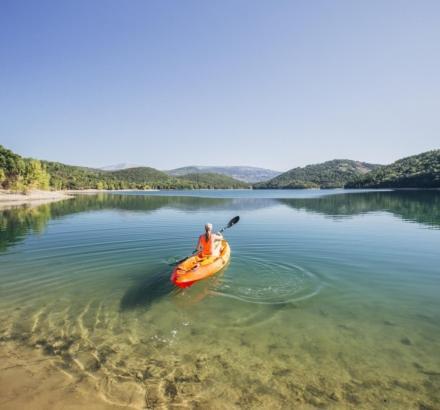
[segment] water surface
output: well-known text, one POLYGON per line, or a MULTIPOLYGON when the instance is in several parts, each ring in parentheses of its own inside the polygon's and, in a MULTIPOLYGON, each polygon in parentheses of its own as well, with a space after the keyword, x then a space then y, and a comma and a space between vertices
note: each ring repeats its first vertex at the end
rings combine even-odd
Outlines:
POLYGON ((298 407, 351 408, 440 408, 440 191, 340 191, 301 190, 297 191, 195 191, 86 195, 36 208, 20 207, 0 213, 0 341, 34 349, 54 361, 54 365, 80 385, 93 385, 101 401, 136 408, 183 406, 198 408, 287 408, 298 407), (236 214, 241 216, 240 224, 225 232, 232 249, 231 263, 225 271, 184 291, 174 289, 169 281, 170 262, 191 252, 205 222, 212 222, 218 229, 236 214))

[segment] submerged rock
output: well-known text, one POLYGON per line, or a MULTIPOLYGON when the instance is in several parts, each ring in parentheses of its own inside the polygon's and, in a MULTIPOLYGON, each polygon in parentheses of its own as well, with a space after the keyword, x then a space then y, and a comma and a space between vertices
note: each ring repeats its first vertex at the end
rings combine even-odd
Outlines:
POLYGON ((413 366, 417 369, 419 370, 423 370, 423 366, 417 362, 413 362, 413 366))
POLYGON ((272 371, 272 375, 276 377, 284 377, 290 375, 292 371, 291 370, 291 369, 286 368, 284 369, 279 369, 272 371))
POLYGON ((319 310, 320 315, 324 317, 328 317, 329 316, 328 312, 321 308, 319 310))
POLYGON ((334 401, 339 401, 340 399, 339 395, 335 392, 333 392, 329 395, 330 399, 332 399, 334 401))
POLYGON ((108 359, 108 357, 116 353, 116 350, 109 346, 105 346, 107 345, 100 347, 97 353, 99 360, 102 364, 106 363, 108 359))
POLYGON ((419 407, 419 410, 434 410, 434 407, 431 406, 424 403, 418 403, 419 407))
POLYGON ((92 353, 88 352, 82 352, 78 354, 76 358, 80 362, 84 369, 91 372, 95 372, 101 368, 101 364, 99 361, 92 353))
POLYGON ((405 345, 412 345, 412 344, 411 340, 407 337, 405 337, 401 339, 400 342, 405 345))
POLYGON ((394 387, 398 387, 405 390, 412 392, 417 392, 418 390, 417 386, 413 385, 413 384, 395 379, 395 380, 392 381, 392 384, 394 387))
POLYGON ((44 354, 49 355, 55 355, 56 353, 56 352, 53 346, 49 344, 47 344, 43 346, 43 350, 44 354))
POLYGON ((25 332, 13 332, 9 337, 9 339, 18 342, 24 342, 22 343, 29 341, 29 340, 31 336, 29 333, 25 332))
POLYGON ((360 405, 361 403, 361 401, 357 395, 349 392, 348 392, 344 394, 347 401, 351 403, 356 405, 360 405))
POLYGON ((145 403, 146 409, 158 409, 161 403, 161 398, 158 393, 157 390, 150 387, 151 388, 148 388, 145 394, 145 403))
POLYGON ((383 323, 388 326, 394 326, 397 325, 393 322, 388 320, 384 320, 383 323))
POLYGON ((165 395, 173 399, 177 396, 178 392, 177 388, 174 382, 167 380, 165 384, 165 389, 164 387, 165 395))

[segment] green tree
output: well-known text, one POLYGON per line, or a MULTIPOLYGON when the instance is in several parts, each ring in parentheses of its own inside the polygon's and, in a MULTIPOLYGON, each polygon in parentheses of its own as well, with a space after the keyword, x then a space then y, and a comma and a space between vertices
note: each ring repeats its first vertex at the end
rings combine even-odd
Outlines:
POLYGON ((0 169, 0 187, 2 187, 5 180, 6 180, 6 176, 4 171, 1 167, 0 169))
POLYGON ((25 170, 24 181, 23 181, 26 188, 31 189, 49 189, 49 184, 50 176, 42 165, 40 161, 36 160, 29 160, 26 164, 25 170))

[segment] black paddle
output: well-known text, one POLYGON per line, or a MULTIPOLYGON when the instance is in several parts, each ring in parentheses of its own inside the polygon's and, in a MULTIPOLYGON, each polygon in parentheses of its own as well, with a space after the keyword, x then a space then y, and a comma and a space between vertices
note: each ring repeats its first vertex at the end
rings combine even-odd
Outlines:
MULTIPOLYGON (((229 221, 227 225, 220 230, 219 233, 221 233, 225 230, 232 227, 233 226, 239 222, 240 218, 239 216, 236 216, 229 221)), ((173 263, 170 265, 176 265, 182 262, 192 256, 199 251, 197 250, 195 250, 192 254, 173 263)))
POLYGON ((241 217, 237 216, 233 218, 232 218, 227 225, 220 230, 219 233, 221 233, 225 230, 232 227, 234 225, 239 222, 240 218, 241 217))

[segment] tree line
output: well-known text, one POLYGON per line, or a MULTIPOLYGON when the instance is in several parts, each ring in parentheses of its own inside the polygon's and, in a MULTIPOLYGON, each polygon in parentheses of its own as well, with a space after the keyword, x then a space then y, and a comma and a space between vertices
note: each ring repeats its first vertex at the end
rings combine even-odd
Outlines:
POLYGON ((389 165, 380 167, 368 173, 350 181, 344 186, 347 188, 440 188, 440 150, 433 150, 401 159, 389 165))
POLYGON ((0 145, 0 188, 16 191, 24 191, 35 189, 73 190, 86 189, 102 189, 106 190, 123 189, 193 189, 248 188, 250 185, 226 176, 215 174, 204 174, 190 175, 183 177, 174 177, 153 168, 145 167, 140 167, 114 171, 107 171, 91 168, 73 166, 55 162, 24 158, 0 145))

